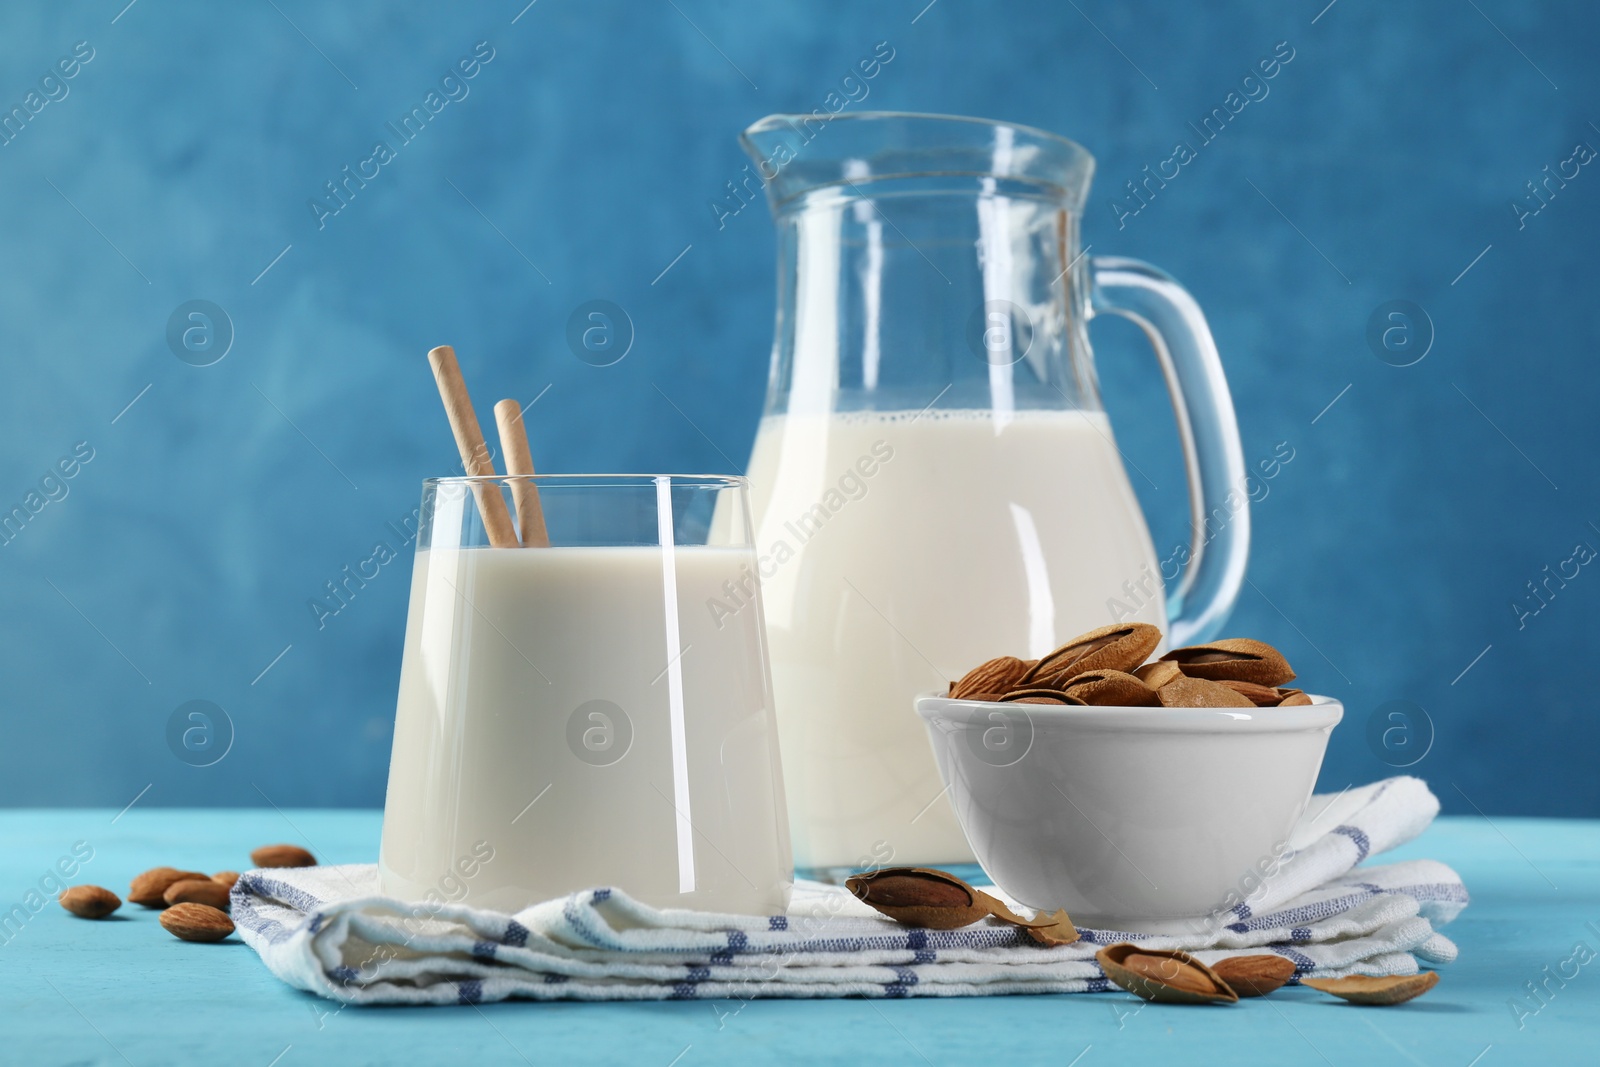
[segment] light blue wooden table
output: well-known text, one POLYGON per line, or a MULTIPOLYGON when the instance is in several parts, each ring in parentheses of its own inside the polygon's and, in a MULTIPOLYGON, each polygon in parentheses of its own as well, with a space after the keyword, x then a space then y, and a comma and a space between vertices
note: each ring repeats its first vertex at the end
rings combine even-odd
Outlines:
POLYGON ((1390 857, 1437 857, 1462 873, 1474 901, 1447 931, 1462 950, 1431 995, 1396 1009, 1358 1009, 1300 988, 1224 1009, 1145 1005, 1124 993, 948 1000, 708 1002, 644 1004, 499 1004, 480 1007, 345 1009, 280 985, 237 938, 215 946, 180 943, 158 927, 157 913, 126 905, 116 921, 74 920, 53 903, 19 921, 15 910, 62 856, 93 849, 77 878, 124 892, 132 875, 156 863, 207 870, 247 868, 249 848, 276 841, 301 842, 327 862, 367 862, 375 857, 380 815, 368 811, 134 810, 64 810, 0 812, 0 908, 12 914, 0 929, 0 1063, 10 1065, 296 1065, 621 1063, 660 1067, 723 1063, 1014 1064, 1080 1065, 1147 1062, 1191 1067, 1288 1063, 1449 1067, 1600 1063, 1600 955, 1585 965, 1574 962, 1600 952, 1600 822, 1443 818, 1418 841, 1390 857), (1529 982, 1541 986, 1542 1001, 1529 997, 1529 982))

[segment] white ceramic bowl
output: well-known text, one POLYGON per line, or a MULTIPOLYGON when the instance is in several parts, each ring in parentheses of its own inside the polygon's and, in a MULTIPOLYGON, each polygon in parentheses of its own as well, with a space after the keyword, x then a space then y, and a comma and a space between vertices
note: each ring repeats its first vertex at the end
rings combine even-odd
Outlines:
POLYGON ((1253 709, 1085 707, 982 702, 930 696, 916 700, 956 813, 980 863, 996 885, 1024 904, 1048 910, 1063 908, 1082 926, 1135 930, 1158 921, 1209 917, 1250 895, 1264 868, 1276 864, 1311 795, 1331 731, 1343 716, 1340 702, 1319 696, 1311 706, 1253 709))

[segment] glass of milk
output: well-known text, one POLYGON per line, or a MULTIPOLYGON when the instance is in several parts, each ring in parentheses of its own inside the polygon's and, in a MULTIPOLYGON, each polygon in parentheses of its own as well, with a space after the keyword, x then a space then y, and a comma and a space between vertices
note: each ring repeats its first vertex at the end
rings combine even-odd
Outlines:
POLYGON ((784 914, 792 878, 792 864, 746 482, 733 476, 546 475, 528 478, 442 478, 425 481, 407 622, 379 866, 384 893, 410 901, 448 901, 512 912, 583 888, 613 886, 652 906, 750 914, 784 914), (489 547, 473 490, 505 493, 518 481, 536 485, 549 533, 549 547, 489 547))

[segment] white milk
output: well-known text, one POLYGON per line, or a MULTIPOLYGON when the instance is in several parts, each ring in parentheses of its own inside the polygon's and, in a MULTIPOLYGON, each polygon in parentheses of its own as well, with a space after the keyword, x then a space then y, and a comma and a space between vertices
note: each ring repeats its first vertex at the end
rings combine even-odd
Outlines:
POLYGON ((748 549, 679 546, 665 574, 661 547, 466 548, 421 550, 415 559, 380 860, 384 891, 408 900, 443 899, 511 911, 582 888, 611 884, 652 905, 753 914, 783 914, 792 872, 757 605, 728 616, 708 606, 754 563, 748 549))
POLYGON ((749 469, 789 809, 798 866, 969 862, 973 857, 946 799, 923 725, 913 710, 913 696, 934 691, 988 658, 1004 654, 1037 657, 1077 634, 1122 618, 1165 625, 1164 601, 1151 542, 1103 413, 1063 411, 932 411, 768 416, 760 426, 749 469))

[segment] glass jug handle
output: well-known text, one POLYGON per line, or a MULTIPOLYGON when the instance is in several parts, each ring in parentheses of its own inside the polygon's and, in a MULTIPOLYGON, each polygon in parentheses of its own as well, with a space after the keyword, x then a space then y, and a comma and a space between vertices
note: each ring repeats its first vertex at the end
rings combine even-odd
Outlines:
POLYGON ((1092 311, 1117 314, 1139 325, 1155 350, 1168 385, 1184 453, 1190 499, 1192 536, 1181 580, 1167 591, 1170 647, 1201 643, 1215 637, 1231 612, 1244 579, 1250 537, 1249 504, 1241 443, 1233 405, 1213 337, 1200 309, 1192 296, 1167 274, 1139 260, 1116 257, 1091 257, 1092 311))

